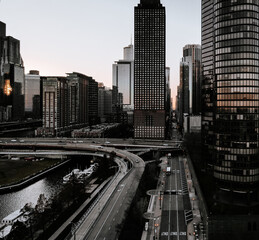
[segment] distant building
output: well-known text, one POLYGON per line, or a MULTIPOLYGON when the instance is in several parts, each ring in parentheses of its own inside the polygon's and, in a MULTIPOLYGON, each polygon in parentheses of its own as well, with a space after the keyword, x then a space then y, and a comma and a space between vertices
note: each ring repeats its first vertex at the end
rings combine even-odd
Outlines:
POLYGON ((97 82, 91 77, 89 77, 89 92, 88 96, 89 106, 89 124, 92 125, 99 123, 98 112, 98 82, 97 82))
POLYGON ((183 56, 182 60, 180 64, 180 77, 179 94, 178 98, 179 102, 179 123, 181 127, 183 127, 184 115, 192 115, 192 114, 196 115, 200 114, 201 110, 201 46, 193 44, 194 45, 186 45, 183 49, 183 56))
POLYGON ((90 77, 87 76, 80 73, 74 72, 72 73, 67 73, 68 87, 69 109, 69 119, 71 127, 82 127, 88 124, 89 122, 89 85, 90 77))
POLYGON ((201 115, 184 115, 184 134, 189 133, 200 133, 201 131, 201 115))
POLYGON ((57 136, 61 135, 68 130, 70 117, 69 114, 69 110, 68 87, 68 82, 66 77, 41 77, 43 86, 43 128, 38 130, 38 135, 53 136, 57 136))
POLYGON ((105 92, 105 88, 103 84, 104 83, 98 83, 98 116, 99 118, 102 123, 105 122, 104 109, 104 100, 105 92))
POLYGON ((25 93, 24 84, 24 68, 23 63, 20 52, 20 41, 12 37, 6 35, 6 25, 2 22, 0 22, 0 122, 4 121, 15 120, 22 120, 24 117, 24 91, 25 93))
POLYGON ((26 117, 32 118, 35 119, 39 119, 41 116, 40 111, 41 113, 40 106, 41 108, 40 99, 40 78, 39 71, 33 70, 31 70, 28 75, 27 73, 25 76, 25 109, 26 117))
POLYGON ((113 86, 117 88, 119 92, 123 94, 123 107, 127 110, 133 110, 134 106, 134 65, 133 50, 133 46, 132 44, 127 47, 124 48, 124 55, 123 60, 119 60, 113 64, 113 86))
POLYGON ((165 63, 166 59, 165 46, 165 39, 166 35, 165 24, 165 9, 160 2, 160 0, 148 1, 150 0, 141 0, 139 5, 135 7, 134 28, 134 111, 134 137, 137 138, 165 139, 166 121, 165 101, 166 87, 165 79, 166 75, 166 67, 165 63))

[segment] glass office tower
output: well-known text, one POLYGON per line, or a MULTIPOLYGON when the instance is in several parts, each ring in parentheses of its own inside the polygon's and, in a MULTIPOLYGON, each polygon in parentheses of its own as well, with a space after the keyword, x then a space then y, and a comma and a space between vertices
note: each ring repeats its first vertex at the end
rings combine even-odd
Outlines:
POLYGON ((135 7, 134 32, 135 50, 134 55, 135 59, 134 66, 134 132, 135 138, 142 138, 165 139, 165 90, 165 70, 166 72, 165 63, 165 9, 162 5, 159 0, 147 1, 149 0, 141 0, 137 7, 135 7))
POLYGON ((247 193, 257 192, 259 180, 259 157, 258 153, 259 129, 259 22, 259 0, 244 0, 240 1, 234 0, 202 0, 202 53, 203 83, 202 90, 203 101, 202 132, 205 149, 207 152, 207 159, 208 166, 217 182, 219 189, 230 192, 247 193))

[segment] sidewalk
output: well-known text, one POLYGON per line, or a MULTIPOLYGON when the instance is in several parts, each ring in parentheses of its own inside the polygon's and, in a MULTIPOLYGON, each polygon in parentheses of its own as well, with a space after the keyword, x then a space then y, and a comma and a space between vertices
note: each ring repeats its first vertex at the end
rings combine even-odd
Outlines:
POLYGON ((188 186, 189 196, 191 203, 192 210, 193 216, 193 220, 187 224, 187 234, 188 240, 195 240, 195 235, 199 237, 198 238, 199 240, 203 240, 202 234, 199 234, 199 230, 198 225, 202 222, 199 208, 199 201, 198 197, 195 192, 195 187, 193 186, 193 182, 191 176, 191 175, 186 157, 183 157, 183 159, 187 181, 188 186))
POLYGON ((163 195, 160 195, 160 190, 162 193, 164 186, 164 182, 163 184, 165 173, 161 170, 167 167, 167 159, 166 157, 162 157, 161 169, 158 181, 156 190, 152 190, 147 193, 151 196, 148 209, 147 211, 147 215, 149 216, 148 226, 148 230, 147 231, 143 231, 141 240, 148 240, 159 239, 160 227, 161 223, 162 207, 162 199, 163 195))

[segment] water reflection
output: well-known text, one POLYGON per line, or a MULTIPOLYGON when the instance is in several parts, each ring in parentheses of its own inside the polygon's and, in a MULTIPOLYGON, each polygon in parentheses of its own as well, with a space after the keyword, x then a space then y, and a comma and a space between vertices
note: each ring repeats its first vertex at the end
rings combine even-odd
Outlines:
POLYGON ((54 195, 57 192, 61 190, 63 186, 62 183, 62 177, 69 172, 69 168, 67 167, 62 169, 56 170, 56 171, 45 178, 31 185, 26 188, 16 192, 0 195, 0 221, 6 216, 12 212, 23 207, 26 203, 31 202, 35 204, 37 201, 40 194, 43 193, 47 198, 54 195))

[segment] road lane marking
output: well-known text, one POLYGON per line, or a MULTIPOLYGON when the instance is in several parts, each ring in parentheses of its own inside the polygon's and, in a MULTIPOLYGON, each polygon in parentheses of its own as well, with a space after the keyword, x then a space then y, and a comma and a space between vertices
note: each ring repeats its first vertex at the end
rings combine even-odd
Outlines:
MULTIPOLYGON (((95 238, 93 239, 96 240, 97 239, 102 229, 106 223, 106 222, 114 208, 117 202, 123 191, 121 191, 116 199, 116 201, 114 201, 114 203, 112 207, 107 215, 107 216, 99 230, 98 233, 97 233, 95 238)), ((122 190, 123 190, 125 186, 123 186, 122 190)))

